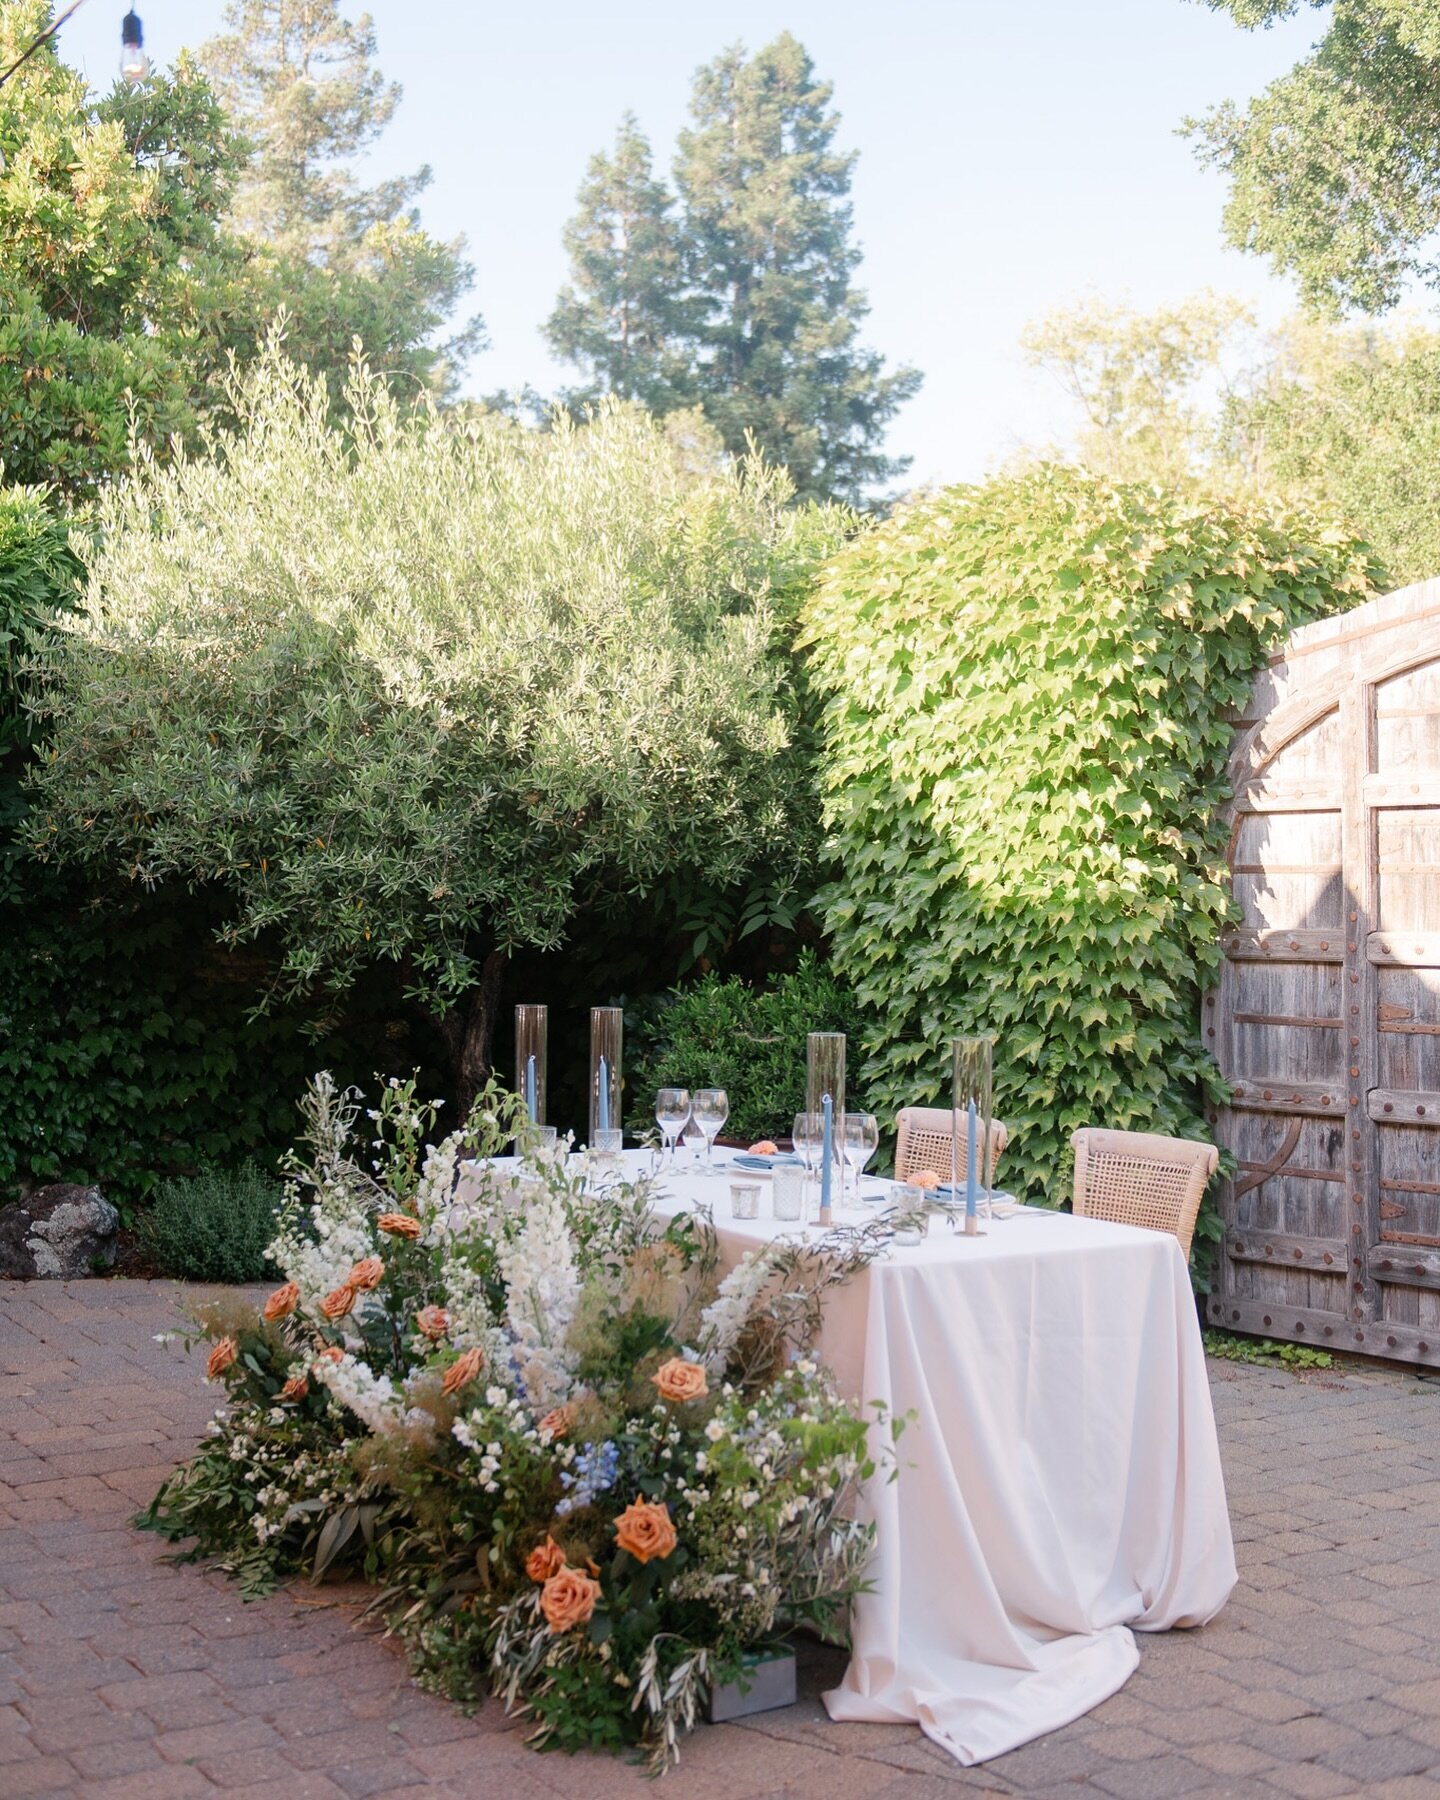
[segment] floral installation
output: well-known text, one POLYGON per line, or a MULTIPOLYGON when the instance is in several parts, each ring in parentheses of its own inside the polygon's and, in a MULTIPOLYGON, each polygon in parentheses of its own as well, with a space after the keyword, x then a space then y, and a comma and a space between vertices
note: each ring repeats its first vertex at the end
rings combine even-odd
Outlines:
POLYGON ((271 1255, 284 1279, 258 1308, 230 1299, 201 1310, 197 1329, 209 1343, 205 1377, 227 1393, 201 1450, 169 1479, 139 1521, 232 1571, 251 1595, 298 1574, 358 1569, 377 1584, 376 1606, 405 1641, 421 1680, 469 1706, 490 1690, 535 1720, 537 1744, 642 1751, 657 1770, 669 1766, 712 1685, 743 1677, 746 1658, 802 1621, 842 1638, 871 1546, 872 1528, 850 1516, 855 1487, 892 1459, 898 1422, 858 1416, 811 1357, 825 1292, 863 1268, 884 1240, 864 1231, 762 1247, 720 1279, 717 1236, 707 1214, 653 1215, 653 1183, 536 1142, 520 1103, 492 1085, 479 1096, 466 1129, 429 1144, 438 1106, 417 1101, 414 1081, 389 1080, 374 1110, 321 1074, 305 1098, 305 1151, 293 1155, 271 1255), (522 1156, 494 1162, 514 1139, 522 1156))

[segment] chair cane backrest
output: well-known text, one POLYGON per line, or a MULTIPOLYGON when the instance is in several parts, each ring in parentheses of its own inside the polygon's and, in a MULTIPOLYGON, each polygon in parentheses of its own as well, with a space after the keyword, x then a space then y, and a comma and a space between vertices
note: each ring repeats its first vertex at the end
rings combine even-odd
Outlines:
POLYGON ((1083 1127, 1071 1136, 1075 1155, 1073 1213, 1173 1233, 1188 1260, 1197 1215, 1208 1179, 1217 1168, 1219 1151, 1212 1144, 1155 1135, 1083 1127))
MULTIPOLYGON (((962 1179, 966 1165, 967 1135, 963 1121, 956 1141, 952 1108, 912 1106, 901 1110, 897 1117, 896 1181, 904 1182, 915 1172, 930 1170, 948 1183, 952 1176, 952 1153, 958 1149, 956 1163, 962 1179)), ((1008 1141, 1008 1129, 999 1120, 991 1120, 989 1182, 993 1184, 995 1166, 1008 1141)))

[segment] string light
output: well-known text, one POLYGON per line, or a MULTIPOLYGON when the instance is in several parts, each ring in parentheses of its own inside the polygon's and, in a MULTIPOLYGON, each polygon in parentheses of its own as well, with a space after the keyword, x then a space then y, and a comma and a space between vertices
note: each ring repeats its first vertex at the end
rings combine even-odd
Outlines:
POLYGON ((142 23, 137 13, 131 10, 125 16, 122 22, 122 54, 120 62, 120 74, 133 87, 144 81, 148 76, 151 68, 150 60, 143 47, 143 32, 142 23))

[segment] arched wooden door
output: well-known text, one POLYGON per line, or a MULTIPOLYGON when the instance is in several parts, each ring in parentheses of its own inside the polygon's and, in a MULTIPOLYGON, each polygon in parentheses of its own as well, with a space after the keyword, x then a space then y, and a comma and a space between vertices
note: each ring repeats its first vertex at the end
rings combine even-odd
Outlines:
POLYGON ((1440 582, 1432 580, 1292 634, 1279 661, 1259 678, 1232 755, 1230 868, 1244 923, 1224 933, 1225 964, 1218 988, 1204 999, 1202 1029, 1234 1094, 1214 1118, 1217 1140, 1235 1154, 1239 1171, 1221 1192, 1224 1237, 1208 1310, 1212 1322, 1280 1338, 1440 1366, 1440 582))

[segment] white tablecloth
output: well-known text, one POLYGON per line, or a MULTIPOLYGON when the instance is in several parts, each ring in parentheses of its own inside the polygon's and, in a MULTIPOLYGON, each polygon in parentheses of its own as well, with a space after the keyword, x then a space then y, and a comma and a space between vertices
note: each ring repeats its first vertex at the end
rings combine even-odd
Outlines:
MULTIPOLYGON (((916 1415, 901 1440, 899 1480, 873 1482, 861 1502, 879 1526, 868 1594, 855 1607, 853 1657, 841 1685, 824 1699, 835 1720, 912 1721, 965 1765, 981 1762, 1073 1720, 1119 1689, 1139 1662, 1134 1630, 1202 1625, 1223 1606, 1237 1574, 1197 1315, 1183 1258, 1172 1236, 1033 1210, 989 1225, 985 1237, 967 1239, 938 1220, 922 1245, 894 1249, 829 1300, 820 1352, 847 1394, 916 1415)), ((712 1204, 727 1267, 758 1241, 795 1228, 730 1219, 728 1179, 670 1178, 661 1208, 678 1212, 702 1198, 712 1204)))

